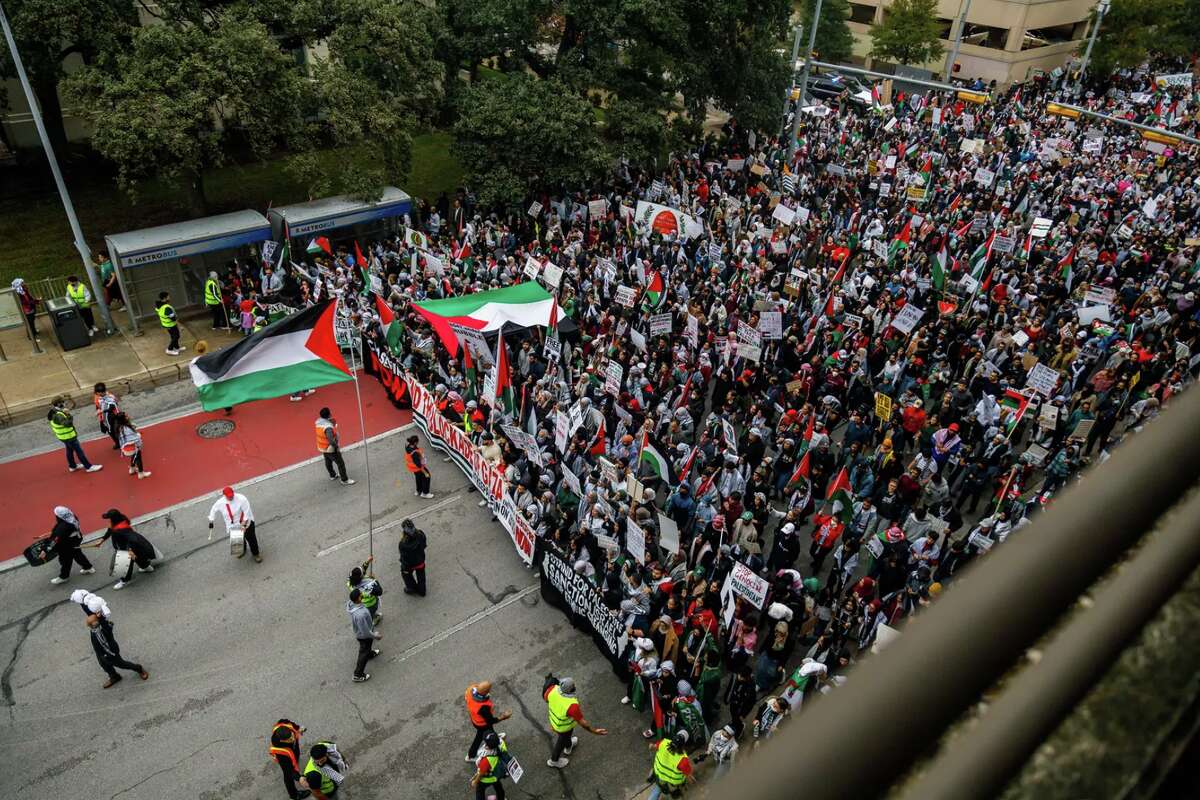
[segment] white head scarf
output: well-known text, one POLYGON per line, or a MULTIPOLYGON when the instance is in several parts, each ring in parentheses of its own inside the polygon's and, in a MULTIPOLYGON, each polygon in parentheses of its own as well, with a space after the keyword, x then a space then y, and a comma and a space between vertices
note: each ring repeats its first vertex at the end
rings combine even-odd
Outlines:
POLYGON ((54 508, 54 513, 57 518, 65 522, 78 528, 79 524, 78 518, 76 516, 68 507, 62 506, 58 506, 54 508))

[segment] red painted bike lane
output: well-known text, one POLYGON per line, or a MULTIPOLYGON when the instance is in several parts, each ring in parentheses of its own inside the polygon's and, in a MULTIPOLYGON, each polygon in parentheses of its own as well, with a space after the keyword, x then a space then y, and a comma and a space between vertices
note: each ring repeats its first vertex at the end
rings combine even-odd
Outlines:
MULTIPOLYGON (((145 468, 154 474, 142 481, 128 473, 129 460, 112 450, 108 438, 83 444, 90 462, 105 465, 100 473, 68 472, 64 451, 60 450, 0 464, 0 508, 4 508, 4 525, 0 530, 0 562, 19 556, 34 538, 48 533, 54 522, 53 507, 65 504, 77 514, 85 533, 105 527, 100 514, 115 506, 133 519, 209 493, 216 494, 222 486, 239 483, 316 457, 314 423, 322 406, 332 409, 344 447, 362 440, 353 381, 325 386, 298 403, 284 397, 237 406, 230 417, 221 412, 198 412, 143 428, 145 468), (234 430, 220 438, 203 439, 197 431, 206 421, 232 421, 234 430)), ((366 434, 369 438, 409 423, 412 414, 395 408, 374 378, 363 375, 361 385, 366 434)), ((92 428, 95 420, 86 408, 75 413, 77 425, 85 432, 92 428)))

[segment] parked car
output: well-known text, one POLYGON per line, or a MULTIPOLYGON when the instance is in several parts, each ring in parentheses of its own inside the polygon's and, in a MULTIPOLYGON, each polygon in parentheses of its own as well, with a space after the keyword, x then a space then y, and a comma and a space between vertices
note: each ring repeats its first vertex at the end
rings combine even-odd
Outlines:
POLYGON ((829 102, 847 102, 860 111, 870 107, 870 88, 853 76, 847 76, 835 73, 827 73, 819 75, 811 76, 808 81, 808 95, 829 102))

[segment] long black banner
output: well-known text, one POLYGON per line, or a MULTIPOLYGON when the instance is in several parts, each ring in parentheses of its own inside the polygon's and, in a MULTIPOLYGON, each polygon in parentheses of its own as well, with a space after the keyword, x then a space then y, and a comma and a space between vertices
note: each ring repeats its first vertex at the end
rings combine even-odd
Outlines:
POLYGON ((571 565, 554 546, 541 541, 538 548, 541 580, 541 595, 546 602, 563 611, 574 626, 590 633, 600 651, 609 659, 614 671, 624 680, 627 674, 627 665, 622 657, 627 645, 627 635, 618 613, 611 611, 604 603, 600 592, 585 578, 575 572, 571 565))

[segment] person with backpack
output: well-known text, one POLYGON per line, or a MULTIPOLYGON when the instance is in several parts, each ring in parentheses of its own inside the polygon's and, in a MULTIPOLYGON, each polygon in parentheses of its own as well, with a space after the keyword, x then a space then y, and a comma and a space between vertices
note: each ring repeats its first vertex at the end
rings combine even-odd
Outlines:
POLYGON ((488 800, 489 796, 497 800, 506 800, 502 779, 508 777, 507 766, 507 746, 499 733, 491 732, 485 737, 477 755, 476 771, 469 783, 476 789, 476 800, 488 800))

